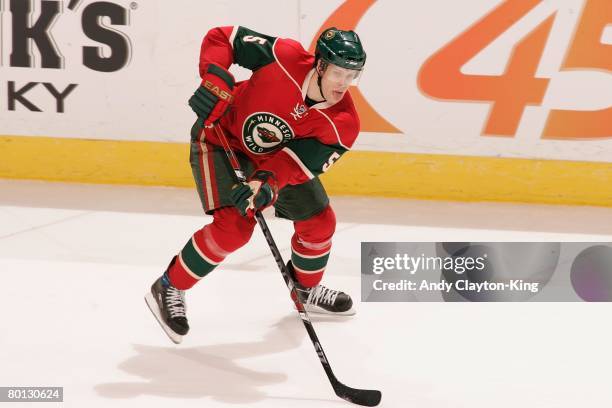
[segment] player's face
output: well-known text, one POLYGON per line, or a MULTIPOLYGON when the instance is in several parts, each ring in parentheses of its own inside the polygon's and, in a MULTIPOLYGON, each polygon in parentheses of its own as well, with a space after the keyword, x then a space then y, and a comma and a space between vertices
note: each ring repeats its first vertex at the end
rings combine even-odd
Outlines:
POLYGON ((357 70, 353 70, 341 67, 328 63, 321 75, 321 87, 324 98, 330 103, 334 104, 340 101, 344 96, 349 87, 358 78, 361 71, 357 70))

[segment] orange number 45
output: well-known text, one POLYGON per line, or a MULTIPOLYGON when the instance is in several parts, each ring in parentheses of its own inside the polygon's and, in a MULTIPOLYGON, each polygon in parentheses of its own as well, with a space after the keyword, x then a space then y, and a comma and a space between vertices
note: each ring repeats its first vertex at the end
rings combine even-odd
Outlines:
MULTIPOLYGON (((506 0, 487 15, 434 54, 423 64, 418 76, 418 84, 421 91, 429 97, 445 100, 464 101, 491 101, 491 109, 483 131, 484 135, 511 137, 515 135, 526 105, 541 105, 550 79, 535 76, 555 18, 555 13, 547 18, 515 45, 503 74, 498 76, 461 74, 460 68, 538 5, 543 0, 506 0)), ((612 0, 585 0, 585 6, 576 31, 561 69, 604 70, 612 73, 612 45, 601 43, 601 37, 606 25, 612 24, 612 0)), ((556 139, 588 139, 612 137, 612 107, 603 110, 591 111, 551 110, 545 126, 543 138, 556 139)))

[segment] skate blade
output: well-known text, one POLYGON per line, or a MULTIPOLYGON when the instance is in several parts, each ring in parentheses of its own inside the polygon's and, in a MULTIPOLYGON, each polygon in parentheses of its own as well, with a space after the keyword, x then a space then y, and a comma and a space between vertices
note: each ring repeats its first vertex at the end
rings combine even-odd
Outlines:
POLYGON ((318 315, 341 316, 352 316, 356 314, 356 310, 353 304, 349 310, 342 312, 331 312, 317 306, 309 305, 304 305, 305 310, 310 314, 318 315))
POLYGON ((151 292, 145 295, 145 301, 150 310, 164 331, 167 335, 175 344, 179 344, 182 342, 183 336, 176 333, 164 322, 160 312, 159 307, 151 292))

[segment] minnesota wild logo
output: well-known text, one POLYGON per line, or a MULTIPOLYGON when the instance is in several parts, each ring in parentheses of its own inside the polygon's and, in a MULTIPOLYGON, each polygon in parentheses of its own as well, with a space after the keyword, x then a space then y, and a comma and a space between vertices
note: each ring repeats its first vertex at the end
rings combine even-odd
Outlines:
POLYGON ((273 150, 281 144, 290 140, 294 137, 294 133, 288 123, 279 117, 270 113, 264 112, 256 112, 247 117, 243 125, 243 143, 250 151, 256 154, 265 154, 273 150))

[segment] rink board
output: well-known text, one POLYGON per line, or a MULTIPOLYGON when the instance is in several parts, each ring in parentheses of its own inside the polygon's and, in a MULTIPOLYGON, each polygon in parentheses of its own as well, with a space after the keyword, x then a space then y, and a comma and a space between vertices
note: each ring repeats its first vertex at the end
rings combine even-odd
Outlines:
MULTIPOLYGON (((186 102, 199 84, 198 57, 203 36, 218 25, 242 25, 264 34, 295 39, 311 52, 322 29, 332 26, 357 30, 368 53, 365 73, 350 92, 360 119, 361 132, 352 150, 324 178, 330 193, 469 201, 486 200, 612 206, 612 10, 609 0, 473 0, 469 2, 430 1, 422 4, 369 0, 309 1, 305 0, 215 1, 184 0, 180 2, 116 0, 81 2, 28 1, 0 1, 0 171, 0 177, 115 184, 182 186, 192 188, 186 144, 195 117, 186 102), (33 42, 22 27, 22 22, 54 21, 45 34, 47 41, 33 42), (389 41, 389 27, 399 27, 396 40, 389 41), (109 44, 101 41, 100 33, 115 39, 109 44)), ((249 79, 250 71, 234 64, 229 68, 238 81, 249 79)))
MULTIPOLYGON (((346 154, 323 179, 330 194, 375 196, 468 201, 505 201, 606 206, 612 206, 612 193, 608 187, 612 178, 612 167, 609 163, 528 159, 522 159, 383 152, 354 151, 346 154)), ((116 184, 194 187, 188 160, 189 150, 186 144, 172 143, 1 136, 0 141, 2 156, 0 163, 0 178, 116 184)))

